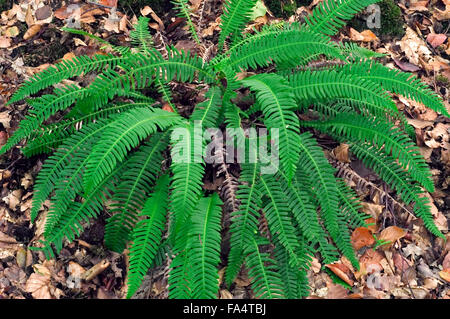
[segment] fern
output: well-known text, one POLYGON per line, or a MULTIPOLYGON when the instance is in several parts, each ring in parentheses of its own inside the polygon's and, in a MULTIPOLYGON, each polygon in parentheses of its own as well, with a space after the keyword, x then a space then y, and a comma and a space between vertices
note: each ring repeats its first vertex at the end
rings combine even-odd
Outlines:
POLYGON ((146 200, 144 206, 140 215, 147 218, 138 222, 134 228, 132 235, 133 241, 130 250, 130 262, 128 280, 128 287, 127 296, 131 297, 139 287, 146 273, 150 267, 157 253, 161 240, 161 236, 165 227, 166 212, 168 201, 169 179, 169 175, 164 175, 159 178, 152 196, 146 200))
POLYGON ((381 0, 325 0, 316 7, 306 21, 311 30, 329 35, 333 35, 337 33, 339 29, 343 27, 346 21, 350 20, 356 14, 368 6, 378 2, 381 0))
MULTIPOLYGON (((324 0, 303 23, 279 23, 245 33, 245 28, 256 1, 228 0, 224 4, 218 43, 219 53, 208 62, 195 54, 171 48, 155 48, 146 17, 140 18, 130 34, 132 48, 110 45, 106 41, 80 30, 66 31, 90 37, 113 50, 114 54, 79 57, 58 63, 27 80, 7 103, 26 99, 30 109, 14 134, 0 151, 2 155, 21 141, 26 142, 22 150, 25 155, 49 154, 36 179, 31 211, 31 222, 35 221, 43 203, 50 200, 40 249, 49 257, 55 256, 67 242, 73 241, 100 213, 107 216, 104 239, 106 247, 120 253, 129 246, 128 299, 137 291, 147 271, 159 265, 168 265, 169 298, 217 298, 220 285, 219 267, 225 266, 225 285, 231 285, 244 267, 248 272, 253 295, 258 298, 301 298, 308 295, 307 273, 313 255, 320 254, 323 264, 333 263, 344 254, 357 269, 359 265, 350 240, 351 229, 367 225, 357 194, 338 177, 326 156, 316 132, 325 133, 338 142, 349 144, 352 153, 389 185, 405 203, 413 205, 414 211, 433 235, 443 237, 434 222, 426 192, 434 189, 430 171, 413 140, 415 132, 392 100, 391 93, 406 96, 444 115, 449 115, 438 95, 411 74, 389 69, 374 60, 381 55, 351 43, 336 43, 330 38, 355 14, 376 0, 324 0), (226 159, 218 173, 234 172, 233 183, 226 183, 226 203, 233 202, 231 214, 216 191, 208 190, 207 184, 218 165, 211 165, 205 156, 216 147, 214 159, 226 159), (172 94, 173 82, 206 91, 203 101, 178 113, 179 104, 172 94), (74 85, 57 86, 46 93, 30 97, 61 82, 88 73, 97 75, 85 88, 74 85), (203 131, 217 128, 213 142, 224 134, 225 145, 207 145, 209 137, 203 131), (254 133, 262 126, 270 133, 262 138, 254 133), (157 99, 170 106, 173 112, 163 110, 157 99), (242 78, 249 71, 257 74, 242 78)), ((185 20, 191 35, 198 46, 203 44, 195 29, 187 0, 175 0, 175 8, 185 20)))
POLYGON ((218 42, 220 51, 223 47, 227 38, 231 35, 233 39, 240 37, 242 30, 249 20, 253 8, 256 4, 257 0, 238 0, 234 1, 228 0, 224 2, 223 9, 223 14, 221 18, 221 31, 218 42))
POLYGON ((110 249, 119 253, 123 251, 130 234, 134 227, 138 216, 137 212, 141 210, 145 203, 145 195, 152 192, 152 187, 158 174, 161 170, 161 164, 163 159, 162 152, 168 145, 168 132, 163 133, 156 133, 135 153, 131 156, 121 180, 112 198, 114 203, 111 207, 111 211, 114 215, 107 220, 107 224, 105 228, 105 245, 110 249))

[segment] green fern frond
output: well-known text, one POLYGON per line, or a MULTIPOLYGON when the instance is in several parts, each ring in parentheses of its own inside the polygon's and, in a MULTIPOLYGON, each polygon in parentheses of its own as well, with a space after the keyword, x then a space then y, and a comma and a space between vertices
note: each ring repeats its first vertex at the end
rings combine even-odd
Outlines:
POLYGON ((290 214, 290 210, 280 183, 273 176, 265 175, 260 176, 260 192, 269 198, 264 205, 263 210, 265 213, 271 235, 276 238, 276 240, 280 242, 288 252, 290 256, 290 265, 300 267, 302 261, 297 254, 299 246, 290 214))
POLYGON ((222 101, 222 92, 220 88, 215 86, 211 87, 205 95, 206 100, 196 105, 194 111, 189 119, 194 122, 197 121, 202 127, 207 128, 214 128, 218 126, 217 121, 222 101))
POLYGON ((345 220, 350 226, 354 228, 359 227, 365 227, 366 225, 365 219, 369 218, 370 216, 366 214, 361 212, 362 206, 355 192, 348 186, 345 183, 342 179, 338 179, 338 192, 341 205, 341 213, 345 220))
POLYGON ((76 198, 78 194, 82 193, 82 176, 90 153, 94 145, 100 139, 99 134, 96 134, 88 139, 77 149, 71 155, 70 161, 63 167, 61 172, 58 174, 58 178, 54 185, 54 196, 50 198, 51 204, 49 210, 47 213, 44 228, 44 236, 49 234, 52 229, 58 222, 63 214, 76 198))
POLYGON ((228 58, 223 59, 213 67, 217 70, 221 70, 229 68, 238 72, 242 69, 265 67, 272 64, 285 63, 290 62, 292 66, 298 65, 301 60, 318 53, 322 54, 331 58, 344 59, 337 45, 329 41, 328 37, 306 30, 297 30, 296 29, 283 31, 277 34, 268 33, 262 36, 248 39, 249 41, 233 50, 228 58))
POLYGON ((135 47, 139 47, 143 51, 147 51, 153 49, 153 38, 150 33, 148 27, 149 22, 151 18, 140 16, 137 22, 134 26, 134 30, 130 30, 130 36, 131 42, 135 47))
POLYGON ((225 278, 228 285, 230 285, 238 274, 244 260, 243 251, 248 238, 256 233, 258 229, 258 219, 260 215, 259 211, 262 206, 261 195, 258 185, 260 169, 258 164, 242 163, 242 169, 239 181, 239 186, 236 195, 236 199, 240 201, 239 210, 231 213, 231 222, 230 231, 231 235, 230 244, 230 251, 228 257, 228 264, 226 269, 225 278))
POLYGON ((105 244, 111 250, 121 253, 125 247, 128 238, 135 225, 138 217, 138 213, 144 205, 146 200, 146 195, 150 193, 157 176, 161 170, 161 166, 163 158, 163 151, 168 146, 169 131, 162 133, 157 132, 135 153, 130 156, 126 167, 114 194, 112 198, 111 213, 114 215, 108 219, 105 228, 105 234, 104 238, 105 244))
POLYGON ((107 68, 114 68, 119 62, 123 61, 124 57, 110 54, 105 55, 101 54, 97 54, 92 57, 84 56, 75 57, 71 59, 62 61, 36 74, 32 77, 24 82, 24 84, 16 91, 7 104, 8 105, 21 100, 41 90, 59 82, 65 79, 67 79, 94 71, 103 70, 107 68))
POLYGON ((34 187, 34 193, 30 215, 33 223, 41 206, 54 189, 55 184, 64 168, 69 164, 74 153, 89 141, 109 127, 111 123, 107 124, 106 121, 100 121, 83 127, 82 129, 71 136, 61 145, 55 153, 46 160, 36 179, 34 187))
POLYGON ((353 18, 356 14, 368 6, 382 0, 325 0, 317 6, 313 11, 311 15, 307 17, 306 21, 310 29, 316 32, 320 32, 329 35, 334 35, 344 26, 346 22, 353 18))
POLYGON ((65 109, 75 102, 78 98, 83 98, 87 92, 85 89, 81 89, 74 85, 69 85, 62 89, 55 89, 54 94, 45 95, 29 102, 32 107, 29 112, 30 113, 25 119, 21 121, 19 127, 0 150, 0 155, 6 152, 19 142, 24 139, 30 136, 34 131, 38 130, 41 124, 52 115, 61 110, 65 109))
POLYGON ((202 187, 202 181, 204 173, 204 162, 201 151, 204 144, 204 140, 201 131, 197 133, 193 125, 189 125, 184 127, 179 127, 175 129, 171 136, 171 144, 172 148, 171 153, 172 160, 171 169, 173 174, 171 188, 170 203, 175 216, 174 234, 177 235, 180 228, 194 210, 201 195, 202 187))
POLYGON ((373 104, 375 108, 382 109, 374 112, 379 115, 383 113, 394 114, 398 113, 398 109, 387 93, 378 85, 370 81, 365 81, 356 76, 342 72, 340 73, 333 71, 319 71, 311 72, 307 71, 297 73, 288 78, 295 96, 302 106, 307 106, 314 103, 321 102, 325 103, 339 99, 345 99, 349 98, 361 101, 367 101, 373 104))
POLYGON ((201 45, 201 42, 199 38, 194 24, 191 18, 191 11, 188 2, 188 0, 171 0, 175 7, 173 8, 178 11, 178 16, 185 19, 191 35, 195 42, 199 45, 201 45))
POLYGON ((120 73, 111 69, 103 71, 90 85, 87 89, 90 97, 89 102, 93 111, 106 104, 112 97, 125 95, 130 91, 134 91, 148 87, 157 79, 166 82, 173 80, 184 82, 192 82, 197 76, 200 81, 211 83, 216 82, 215 75, 208 71, 200 58, 184 51, 179 51, 172 47, 169 51, 168 58, 164 59, 158 51, 153 50, 144 54, 140 53, 136 53, 125 59, 117 66, 124 70, 120 73))
POLYGON ((383 149, 386 154, 395 156, 404 168, 409 168, 412 177, 421 184, 429 191, 434 191, 434 185, 429 168, 419 150, 417 146, 411 141, 409 137, 391 124, 376 118, 368 118, 355 113, 351 116, 344 114, 338 114, 335 118, 322 122, 302 122, 302 126, 309 126, 325 132, 330 132, 339 136, 344 136, 352 142, 365 142, 372 143, 383 149))
POLYGON ((150 198, 146 200, 140 216, 146 217, 137 223, 132 233, 133 241, 130 248, 129 272, 127 281, 128 285, 127 298, 130 298, 137 290, 141 284, 144 277, 152 263, 158 251, 164 229, 167 210, 169 186, 169 175, 164 175, 159 178, 154 191, 150 198))
POLYGON ((95 218, 103 209, 103 204, 109 197, 113 190, 116 178, 123 168, 124 164, 121 164, 107 174, 100 184, 96 185, 88 195, 83 198, 84 202, 73 202, 66 211, 60 213, 58 222, 49 230, 45 236, 46 245, 43 250, 47 254, 53 255, 51 248, 51 244, 54 244, 57 252, 61 250, 63 246, 63 241, 65 238, 70 241, 74 240, 75 236, 79 236, 84 228, 82 223, 88 223, 90 218, 95 218))
POLYGON ((377 149, 368 143, 359 145, 353 142, 350 146, 351 151, 368 167, 374 170, 383 180, 394 188, 398 193, 403 201, 407 204, 415 201, 414 209, 415 213, 423 220, 425 225, 430 232, 439 237, 443 237, 442 233, 439 231, 434 222, 428 198, 424 197, 422 189, 417 185, 411 177, 411 170, 405 171, 405 169, 399 165, 397 163, 395 158, 377 149))
POLYGON ((103 134, 102 139, 93 149, 86 167, 86 171, 84 175, 84 188, 85 194, 89 193, 93 187, 101 182, 104 176, 114 169, 113 168, 125 158, 128 151, 137 146, 143 140, 153 133, 158 129, 167 129, 173 125, 181 123, 181 119, 177 114, 158 109, 138 108, 123 113, 117 117, 103 134))
POLYGON ((296 170, 296 166, 299 156, 299 147, 298 138, 299 130, 298 119, 294 111, 296 104, 291 89, 284 78, 278 76, 273 74, 261 74, 253 76, 242 81, 244 85, 248 86, 254 91, 256 91, 256 97, 261 106, 264 117, 264 123, 268 129, 277 129, 279 132, 279 155, 282 168, 286 173, 289 180, 292 178, 296 170))
POLYGON ((120 113, 134 108, 143 107, 150 107, 153 101, 154 100, 150 100, 143 102, 136 101, 135 103, 119 103, 108 106, 94 112, 68 120, 66 120, 53 124, 41 127, 38 132, 34 132, 27 143, 26 147, 22 150, 25 156, 30 157, 37 154, 44 153, 48 153, 63 142, 65 138, 74 133, 78 129, 76 128, 98 119, 110 118, 120 113))
POLYGON ((268 253, 264 253, 260 251, 260 246, 270 244, 266 239, 255 234, 247 239, 247 243, 244 249, 245 259, 245 263, 247 267, 251 281, 251 286, 256 298, 263 299, 269 299, 282 298, 284 297, 283 290, 283 282, 279 272, 279 270, 274 261, 270 258, 268 253))
POLYGON ((370 81, 382 86, 384 89, 393 93, 399 94, 416 101, 422 103, 427 107, 448 117, 450 117, 450 115, 446 109, 440 97, 430 89, 413 74, 394 69, 390 69, 383 65, 372 61, 362 60, 338 68, 337 70, 346 74, 353 74, 364 80, 370 81))
POLYGON ((308 173, 309 182, 314 185, 313 190, 320 205, 321 211, 320 217, 323 222, 325 227, 339 250, 351 261, 355 261, 354 253, 349 251, 348 248, 351 243, 342 237, 339 221, 339 201, 337 183, 336 179, 334 175, 335 170, 329 163, 325 157, 322 150, 309 132, 300 134, 300 143, 301 149, 300 156, 300 160, 298 165, 301 170, 308 173))
POLYGON ((189 268, 188 269, 190 273, 189 278, 191 279, 190 286, 192 293, 191 298, 196 299, 216 299, 219 288, 219 281, 218 266, 220 261, 221 225, 221 205, 223 204, 216 192, 209 197, 200 199, 196 208, 192 216, 192 226, 189 232, 189 237, 187 247, 189 268))
POLYGON ((249 22, 253 7, 256 5, 257 0, 226 0, 223 4, 223 13, 221 17, 221 31, 218 42, 219 52, 223 47, 228 37, 231 36, 233 40, 241 37, 245 25, 249 22))

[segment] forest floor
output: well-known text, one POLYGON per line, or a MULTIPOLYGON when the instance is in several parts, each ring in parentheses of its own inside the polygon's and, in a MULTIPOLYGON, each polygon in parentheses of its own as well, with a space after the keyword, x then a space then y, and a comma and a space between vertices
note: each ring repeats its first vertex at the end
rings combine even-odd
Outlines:
MULTIPOLYGON (((340 169, 341 175, 348 177, 363 199, 363 210, 373 217, 375 225, 368 228, 357 228, 351 236, 362 268, 356 271, 344 257, 337 263, 323 267, 319 258, 314 258, 309 275, 311 290, 310 298, 411 298, 450 299, 450 235, 448 231, 450 216, 450 120, 406 98, 395 96, 397 107, 409 117, 408 121, 416 130, 417 144, 432 170, 436 191, 429 195, 433 203, 433 214, 439 229, 447 236, 447 242, 427 232, 421 221, 413 216, 392 191, 359 161, 353 159, 344 145, 329 149, 328 156, 340 169), (342 282, 338 283, 331 277, 339 277, 342 282), (382 246, 382 240, 391 242, 382 246)), ((166 10, 165 1, 120 1, 117 9, 117 0, 71 1, 41 0, 0 0, 0 147, 12 135, 27 112, 26 102, 6 106, 6 102, 22 82, 37 72, 59 61, 81 55, 102 53, 101 46, 90 38, 61 31, 62 26, 78 27, 115 44, 127 45, 133 24, 139 15, 149 16, 151 31, 164 36, 154 40, 186 50, 196 50, 196 45, 188 36, 182 19, 177 18, 172 10, 166 10), (146 6, 153 3, 159 7, 146 6)), ((126 277, 127 255, 109 252, 103 245, 104 226, 107 212, 89 226, 79 238, 65 246, 56 259, 46 260, 42 252, 29 250, 42 237, 42 217, 35 224, 30 224, 30 209, 34 181, 46 157, 41 155, 26 159, 17 147, 0 158, 0 298, 97 298, 104 299, 123 298, 126 292, 126 277)), ((395 1, 400 10, 397 16, 385 11, 381 17, 382 29, 369 29, 361 16, 342 30, 334 41, 350 40, 385 55, 382 62, 392 68, 414 73, 433 88, 443 98, 450 113, 450 0, 395 1), (399 24, 397 30, 383 32, 383 25, 399 24)), ((201 38, 207 49, 217 38, 222 5, 220 0, 189 0, 194 14, 202 7, 202 15, 195 20, 201 38)), ((284 20, 301 21, 319 1, 315 0, 288 14, 282 10, 276 15, 263 6, 255 13, 255 19, 248 28, 259 28, 268 23, 284 20)), ((163 266, 149 273, 136 298, 167 298, 167 273, 163 266)), ((252 298, 248 276, 243 271, 230 288, 221 284, 220 298, 252 298)), ((191 88, 178 87, 174 97, 174 103, 183 115, 183 109, 195 104, 199 98, 191 88)), ((222 181, 212 175, 204 187, 211 190, 220 188, 222 181)), ((90 81, 89 76, 68 81, 84 85, 90 81)), ((49 203, 45 202, 41 215, 48 209, 49 203)))

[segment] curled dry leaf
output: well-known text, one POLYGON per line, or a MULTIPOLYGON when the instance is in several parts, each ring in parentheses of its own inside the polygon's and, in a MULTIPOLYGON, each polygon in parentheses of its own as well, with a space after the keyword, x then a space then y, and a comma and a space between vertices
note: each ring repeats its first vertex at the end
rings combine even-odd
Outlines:
POLYGON ((353 232, 351 238, 351 242, 356 251, 357 250, 358 250, 362 248, 362 247, 369 246, 373 245, 375 242, 375 240, 371 232, 368 228, 364 227, 357 227, 353 232))
POLYGON ((344 143, 342 143, 333 150, 333 152, 337 159, 341 162, 345 163, 349 163, 351 162, 349 158, 349 145, 344 143))
POLYGON ((353 286, 354 282, 349 276, 350 274, 350 270, 348 267, 341 263, 336 263, 332 264, 329 264, 325 266, 329 269, 336 275, 345 282, 351 286, 353 286))
POLYGON ((383 230, 380 235, 378 239, 383 241, 385 242, 389 242, 390 244, 383 245, 383 248, 388 248, 392 246, 395 242, 401 238, 402 238, 407 234, 407 230, 401 228, 396 226, 390 226, 383 230))
POLYGON ((110 262, 106 260, 102 260, 102 261, 95 265, 91 268, 83 273, 81 276, 81 278, 87 281, 89 281, 91 280, 108 268, 110 266, 110 262))
POLYGON ((42 26, 41 24, 34 24, 36 25, 32 25, 25 33, 23 37, 24 40, 27 40, 33 37, 34 36, 41 30, 42 26))

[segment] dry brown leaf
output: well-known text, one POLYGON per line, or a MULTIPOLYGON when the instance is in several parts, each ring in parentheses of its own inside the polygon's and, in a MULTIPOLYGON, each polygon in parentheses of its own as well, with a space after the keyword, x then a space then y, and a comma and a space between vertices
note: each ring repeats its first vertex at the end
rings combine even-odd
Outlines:
POLYGON ((450 282, 450 269, 448 268, 446 269, 445 269, 439 272, 440 277, 445 280, 445 281, 450 282))
POLYGON ((6 48, 10 47, 12 42, 11 38, 4 36, 0 36, 0 48, 6 48))
POLYGON ((343 264, 341 263, 333 263, 335 264, 330 264, 324 265, 330 270, 341 279, 351 286, 353 286, 354 282, 349 276, 350 272, 350 269, 343 264))
POLYGON ((402 238, 407 234, 407 230, 401 228, 396 226, 391 226, 386 228, 381 232, 381 233, 378 239, 381 240, 385 242, 389 242, 391 243, 381 246, 385 249, 391 247, 395 242, 401 238, 402 238))
POLYGON ((345 163, 349 163, 351 162, 349 158, 349 146, 350 145, 343 143, 341 144, 333 150, 334 154, 339 161, 345 163))
POLYGON ((31 6, 29 5, 26 12, 25 17, 25 21, 28 27, 30 27, 35 24, 35 19, 34 19, 31 6))
POLYGON ((368 228, 364 227, 357 227, 353 232, 351 238, 351 242, 355 250, 358 250, 362 248, 362 247, 369 246, 373 245, 375 242, 375 240, 371 232, 368 228))
POLYGON ((445 257, 442 264, 443 269, 448 269, 446 268, 450 269, 450 251, 445 257))
POLYGON ((23 37, 24 40, 27 40, 33 37, 34 36, 41 30, 42 26, 41 24, 34 24, 36 25, 32 25, 25 33, 23 37))
POLYGON ((441 10, 437 8, 433 11, 433 15, 436 19, 441 21, 450 19, 450 4, 446 4, 446 8, 443 10, 441 10))
POLYGON ((444 34, 440 34, 430 33, 427 37, 427 42, 434 48, 435 48, 441 45, 447 40, 447 36, 444 34))
POLYGON ((408 59, 410 63, 416 65, 420 65, 425 68, 429 69, 429 63, 434 61, 432 53, 428 48, 426 44, 417 34, 413 29, 407 27, 405 35, 401 40, 396 43, 399 44, 402 51, 408 59))
POLYGON ((33 298, 38 299, 53 299, 58 298, 62 295, 62 291, 52 286, 51 281, 51 272, 45 265, 41 264, 37 264, 33 266, 35 273, 31 274, 26 283, 24 290, 32 294, 33 298))
POLYGON ((433 121, 427 121, 416 119, 412 119, 408 118, 407 120, 408 124, 412 125, 414 128, 423 129, 427 127, 431 127, 435 124, 434 123, 433 121))
POLYGON ((2 146, 6 144, 8 139, 8 133, 2 130, 1 132, 0 130, 0 146, 2 146))
POLYGON ((378 37, 370 30, 365 30, 361 32, 361 34, 363 37, 363 42, 374 42, 379 41, 378 37))
POLYGON ((359 32, 356 30, 352 28, 350 28, 349 32, 349 36, 352 41, 362 41, 364 40, 364 36, 359 32))
POLYGON ((312 258, 311 262, 311 266, 310 268, 313 272, 317 274, 318 273, 319 273, 321 269, 321 265, 317 258, 313 257, 312 258))
POLYGON ((220 299, 233 299, 233 296, 229 291, 225 289, 221 289, 220 292, 220 299))
POLYGON ((393 256, 393 261, 395 266, 399 271, 401 273, 405 271, 410 267, 412 266, 411 262, 400 254, 396 252, 395 252, 393 256))
POLYGON ((331 283, 333 282, 327 282, 327 286, 328 290, 326 297, 326 299, 346 299, 348 296, 348 291, 342 285, 331 283))
POLYGON ((376 220, 378 220, 378 217, 382 212, 385 206, 366 202, 362 202, 362 210, 363 212, 368 214, 374 218, 376 220))
POLYGON ((141 14, 144 16, 150 15, 158 24, 159 28, 158 30, 163 31, 165 30, 164 23, 154 11, 151 7, 147 6, 145 6, 145 7, 141 9, 141 14))

